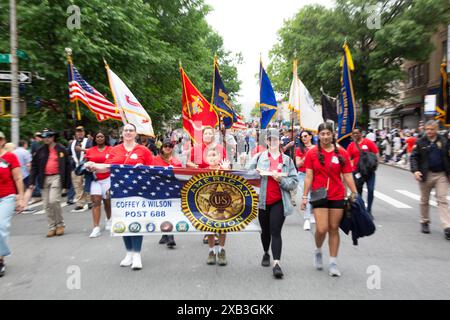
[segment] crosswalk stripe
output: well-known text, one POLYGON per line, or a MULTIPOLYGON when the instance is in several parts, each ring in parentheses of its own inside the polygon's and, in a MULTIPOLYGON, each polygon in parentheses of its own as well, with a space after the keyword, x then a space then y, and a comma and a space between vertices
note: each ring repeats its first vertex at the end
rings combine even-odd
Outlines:
MULTIPOLYGON (((374 192, 374 196, 379 199, 388 203, 397 208, 401 208, 408 209, 412 208, 412 207, 393 198, 386 195, 375 190, 374 192)), ((365 192, 367 192, 367 189, 364 189, 365 192)))
MULTIPOLYGON (((410 192, 406 190, 394 190, 397 192, 415 200, 420 201, 420 196, 411 192, 410 192)), ((430 200, 429 202, 431 206, 437 207, 437 202, 433 200, 430 200)))
POLYGON ((43 204, 43 201, 39 201, 37 202, 27 206, 28 209, 31 209, 35 207, 39 206, 43 204))
MULTIPOLYGON (((40 215, 45 213, 45 209, 38 211, 32 214, 36 215, 40 215)), ((67 206, 67 203, 62 203, 61 206, 62 208, 67 206)))

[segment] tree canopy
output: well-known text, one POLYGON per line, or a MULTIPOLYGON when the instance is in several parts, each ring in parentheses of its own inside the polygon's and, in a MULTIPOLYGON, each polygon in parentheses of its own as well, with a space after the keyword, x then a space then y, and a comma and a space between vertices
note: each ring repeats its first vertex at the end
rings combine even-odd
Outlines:
MULTIPOLYGON (((110 67, 125 82, 149 113, 157 130, 167 121, 181 113, 181 88, 179 66, 180 61, 192 80, 206 97, 210 97, 213 72, 213 56, 217 53, 224 80, 231 95, 236 94, 240 87, 236 67, 242 60, 240 55, 224 50, 222 37, 208 25, 205 17, 211 9, 203 0, 116 0, 112 1, 98 0, 22 0, 17 4, 18 32, 18 48, 26 52, 30 60, 20 60, 19 69, 37 73, 42 81, 34 78, 32 84, 22 88, 21 96, 27 100, 29 114, 21 120, 21 134, 29 136, 33 131, 52 126, 56 131, 73 126, 72 117, 74 106, 69 103, 65 47, 73 49, 73 62, 85 80, 112 101, 103 59, 107 61, 110 67), (66 9, 73 4, 80 8, 80 28, 71 30, 66 23, 71 15, 66 9), (32 107, 39 99, 42 103, 40 108, 32 107)), ((9 7, 2 7, 0 11, 0 32, 5 36, 0 39, 0 53, 9 53, 9 7)), ((98 126, 94 115, 81 104, 83 124, 93 127, 98 126)), ((9 85, 3 84, 0 88, 1 95, 9 95, 9 85)), ((0 125, 9 127, 7 119, 0 119, 0 125)), ((113 126, 109 119, 106 126, 113 126)))
POLYGON ((292 77, 292 60, 299 59, 298 70, 299 76, 316 99, 318 99, 321 86, 332 95, 337 95, 340 89, 340 79, 341 73, 340 60, 343 55, 342 47, 346 39, 350 48, 356 69, 352 76, 356 97, 362 107, 362 114, 359 120, 361 125, 366 126, 369 120, 369 105, 381 99, 389 99, 396 93, 392 91, 392 84, 397 80, 401 80, 406 76, 400 68, 405 59, 425 62, 433 48, 429 40, 440 24, 447 24, 450 18, 450 12, 447 0, 361 0, 336 0, 336 6, 330 9, 317 5, 304 6, 292 19, 286 21, 278 33, 280 39, 270 52, 271 63, 268 69, 271 74, 271 79, 276 90, 287 95, 292 77), (380 26, 371 24, 371 18, 379 16, 380 26))

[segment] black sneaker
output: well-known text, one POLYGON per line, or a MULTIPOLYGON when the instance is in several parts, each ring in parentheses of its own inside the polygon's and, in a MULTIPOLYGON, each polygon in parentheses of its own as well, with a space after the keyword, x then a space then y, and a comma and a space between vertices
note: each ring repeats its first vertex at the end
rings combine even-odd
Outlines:
POLYGON ((280 279, 283 278, 284 275, 281 269, 281 268, 277 263, 274 268, 273 266, 273 274, 276 279, 280 279))
POLYGON ((450 240, 450 228, 446 228, 444 231, 445 237, 447 240, 450 240))
POLYGON ((427 222, 423 223, 421 223, 422 229, 421 227, 421 232, 425 234, 429 234, 430 232, 429 223, 427 222))
POLYGON ((3 261, 0 261, 0 277, 3 277, 5 273, 6 267, 6 266, 3 261))
POLYGON ((169 235, 168 238, 167 244, 166 244, 168 248, 173 249, 176 245, 175 240, 174 242, 174 237, 173 235, 169 235))
POLYGON ((67 200, 66 203, 68 205, 72 205, 76 203, 72 200, 67 200))
POLYGON ((168 241, 168 237, 167 235, 163 235, 160 240, 159 243, 160 244, 166 244, 168 241))
POLYGON ((264 253, 261 264, 264 267, 269 267, 270 265, 270 255, 268 253, 264 253))

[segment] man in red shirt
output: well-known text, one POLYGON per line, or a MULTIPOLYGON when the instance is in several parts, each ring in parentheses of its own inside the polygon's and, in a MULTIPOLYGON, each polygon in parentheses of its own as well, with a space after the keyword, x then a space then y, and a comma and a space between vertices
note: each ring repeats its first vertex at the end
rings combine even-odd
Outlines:
POLYGON ((352 137, 354 141, 347 147, 347 151, 349 155, 352 162, 352 169, 358 192, 362 196, 363 187, 366 182, 367 186, 368 192, 367 207, 369 213, 373 218, 372 211, 372 206, 374 197, 375 181, 375 171, 371 172, 367 175, 362 175, 358 167, 360 158, 361 152, 370 152, 376 155, 377 159, 378 159, 379 150, 375 143, 369 139, 363 138, 360 129, 355 128, 352 133, 352 137))

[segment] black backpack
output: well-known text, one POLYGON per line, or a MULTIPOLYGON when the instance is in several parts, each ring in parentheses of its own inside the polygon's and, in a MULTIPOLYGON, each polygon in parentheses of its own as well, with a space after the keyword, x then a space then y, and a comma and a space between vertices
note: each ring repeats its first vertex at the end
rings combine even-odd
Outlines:
POLYGON ((376 154, 373 153, 369 151, 362 151, 358 143, 355 142, 355 143, 357 147, 360 152, 360 156, 358 164, 358 172, 364 177, 368 177, 368 176, 376 171, 378 166, 378 160, 376 154))

